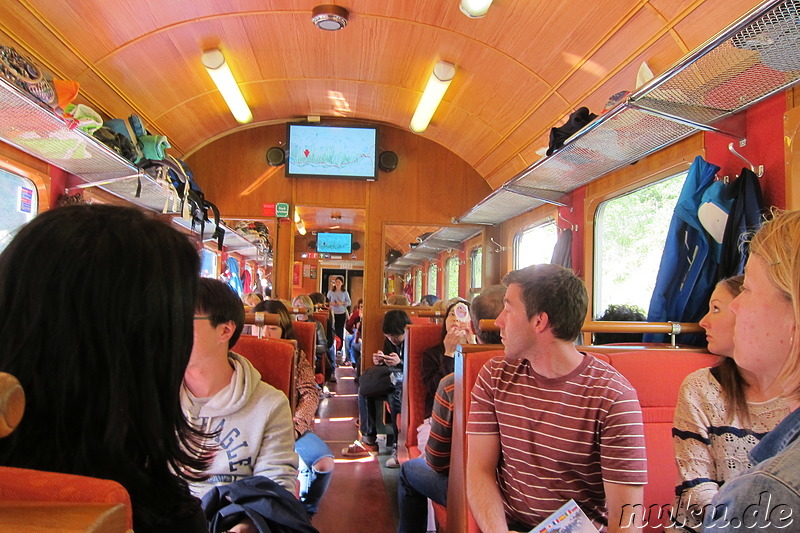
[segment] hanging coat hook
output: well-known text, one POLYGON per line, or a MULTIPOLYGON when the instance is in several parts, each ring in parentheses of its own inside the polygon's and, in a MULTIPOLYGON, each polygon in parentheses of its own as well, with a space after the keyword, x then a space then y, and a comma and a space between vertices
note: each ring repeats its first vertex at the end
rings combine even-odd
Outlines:
MULTIPOLYGON (((573 224, 568 220, 559 212, 558 214, 558 218, 569 224, 569 229, 570 229, 575 232, 577 232, 579 228, 577 224, 573 224)), ((563 229, 567 229, 565 228, 560 228, 563 229)))
POLYGON ((763 174, 764 170, 763 165, 759 165, 758 169, 757 171, 755 167, 746 157, 735 150, 733 142, 730 142, 728 146, 729 151, 745 162, 749 166, 750 170, 754 173, 760 178, 763 174))

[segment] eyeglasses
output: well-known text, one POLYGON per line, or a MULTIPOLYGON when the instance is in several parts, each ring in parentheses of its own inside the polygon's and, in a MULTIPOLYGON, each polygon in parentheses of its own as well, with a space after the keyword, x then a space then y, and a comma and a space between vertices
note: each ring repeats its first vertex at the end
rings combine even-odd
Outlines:
POLYGON ((211 316, 194 316, 193 319, 196 320, 204 320, 211 319, 211 316))

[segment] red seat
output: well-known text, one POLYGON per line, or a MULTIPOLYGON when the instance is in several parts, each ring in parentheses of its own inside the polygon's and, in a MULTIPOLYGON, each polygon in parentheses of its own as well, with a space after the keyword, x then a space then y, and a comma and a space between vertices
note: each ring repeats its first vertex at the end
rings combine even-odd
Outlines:
POLYGON ((423 351, 442 342, 442 325, 428 323, 407 325, 404 358, 404 371, 403 392, 400 429, 400 444, 399 449, 412 459, 420 456, 423 451, 419 449, 417 439, 417 429, 423 420, 425 403, 426 388, 422 378, 422 367, 423 351))
MULTIPOLYGON (((611 365, 627 379, 636 390, 642 409, 647 457, 648 483, 645 487, 644 496, 645 509, 651 509, 650 505, 656 505, 660 508, 673 502, 677 477, 677 469, 674 456, 673 439, 671 433, 675 408, 681 383, 687 375, 696 370, 715 365, 720 357, 711 354, 659 349, 608 354, 611 365)), ((651 513, 647 530, 662 531, 669 517, 658 520, 656 513, 651 513)))
MULTIPOLYGON (((469 412, 471 393, 479 372, 486 362, 495 357, 504 357, 504 350, 474 351, 465 352, 460 349, 456 356, 455 365, 455 377, 453 427, 450 468, 446 517, 446 525, 447 531, 456 532, 479 533, 480 531, 469 509, 466 490, 466 463, 468 451, 465 431, 469 412)), ((470 347, 470 349, 479 349, 480 345, 470 347)))
MULTIPOLYGON (((73 527, 88 527, 113 533, 129 531, 133 528, 132 507, 129 495, 124 487, 116 481, 82 476, 9 467, 0 467, 0 528, 9 531, 37 530, 43 531, 58 525, 60 529, 67 530, 73 527)), ((0 437, 6 436, 15 429, 23 415, 24 407, 24 394, 17 380, 7 373, 0 373, 0 437)))
POLYGON ((299 347, 305 354, 307 359, 308 359, 312 369, 314 368, 314 363, 316 344, 316 321, 311 321, 305 322, 295 321, 292 324, 299 347))
POLYGON ((296 341, 290 341, 279 339, 261 339, 254 337, 248 337, 242 336, 231 350, 248 359, 259 372, 263 381, 271 385, 285 394, 290 401, 290 406, 294 412, 295 401, 295 376, 296 368, 295 361, 296 341))

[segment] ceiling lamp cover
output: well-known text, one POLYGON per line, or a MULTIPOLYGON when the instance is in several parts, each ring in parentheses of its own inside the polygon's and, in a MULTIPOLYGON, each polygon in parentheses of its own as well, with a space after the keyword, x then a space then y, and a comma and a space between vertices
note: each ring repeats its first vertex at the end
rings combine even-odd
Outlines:
POLYGON ((312 22, 320 29, 328 31, 336 31, 345 27, 348 22, 349 12, 344 8, 339 6, 326 4, 314 7, 312 11, 312 22))
POLYGON ((487 13, 492 2, 492 0, 461 0, 460 7, 461 11, 470 18, 478 18, 483 17, 487 13))

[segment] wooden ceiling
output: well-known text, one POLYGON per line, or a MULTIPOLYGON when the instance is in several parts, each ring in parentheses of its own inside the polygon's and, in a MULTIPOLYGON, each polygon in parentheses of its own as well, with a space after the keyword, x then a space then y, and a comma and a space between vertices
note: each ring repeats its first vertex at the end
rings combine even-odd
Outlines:
POLYGON ((366 227, 366 217, 365 210, 361 209, 353 209, 324 207, 296 206, 296 212, 300 217, 307 231, 355 231, 364 232, 366 227))
POLYGON ((460 12, 457 0, 337 0, 352 13, 347 28, 337 32, 320 31, 311 22, 311 10, 318 2, 307 0, 7 0, 0 3, 0 43, 20 47, 60 77, 80 81, 83 100, 108 116, 123 117, 136 112, 154 131, 167 135, 176 155, 186 155, 237 129, 283 122, 311 115, 349 118, 406 128, 435 62, 443 59, 458 66, 455 78, 425 135, 463 158, 495 189, 539 158, 537 151, 547 144, 549 130, 582 104, 597 112, 614 92, 634 89, 636 73, 643 60, 658 74, 760 2, 753 0, 496 0, 485 18, 469 19, 460 12), (222 49, 253 113, 253 124, 237 125, 200 62, 203 49, 222 49))

